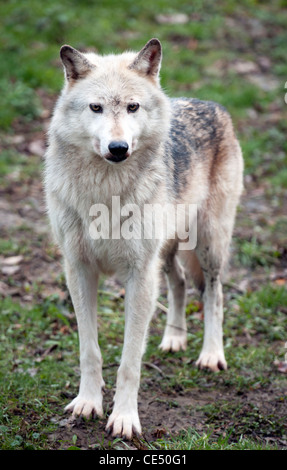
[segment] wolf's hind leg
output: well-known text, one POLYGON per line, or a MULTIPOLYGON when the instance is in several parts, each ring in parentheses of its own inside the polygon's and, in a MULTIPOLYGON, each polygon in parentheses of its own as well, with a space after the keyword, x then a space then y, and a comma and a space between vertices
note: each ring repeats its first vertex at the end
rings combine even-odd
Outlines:
POLYGON ((205 281, 205 287, 203 295, 204 311, 204 338, 202 350, 196 364, 200 368, 207 368, 216 371, 227 369, 227 364, 225 358, 223 344, 223 332, 222 328, 223 320, 223 299, 221 278, 222 263, 212 253, 212 251, 208 245, 197 247, 197 255, 204 273, 205 281))
POLYGON ((167 257, 164 269, 166 275, 168 287, 168 305, 167 322, 162 341, 159 347, 164 351, 177 351, 186 349, 187 337, 185 311, 186 301, 186 282, 184 269, 181 265, 177 255, 173 252, 167 257))

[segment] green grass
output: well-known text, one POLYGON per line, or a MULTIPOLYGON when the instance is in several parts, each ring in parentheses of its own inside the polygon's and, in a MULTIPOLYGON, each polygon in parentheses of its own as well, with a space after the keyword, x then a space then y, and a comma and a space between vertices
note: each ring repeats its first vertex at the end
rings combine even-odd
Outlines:
MULTIPOLYGON (((77 392, 77 380, 74 369, 78 367, 78 341, 75 319, 70 313, 70 305, 54 296, 37 305, 27 308, 8 299, 1 302, 0 359, 1 382, 0 413, 1 449, 49 449, 49 437, 57 427, 57 421, 63 420, 63 406, 67 402, 66 395, 71 396, 77 392)), ((287 325, 286 316, 281 310, 282 305, 286 305, 286 288, 271 287, 233 300, 228 306, 229 312, 225 322, 226 354, 230 367, 222 376, 199 371, 189 362, 196 359, 202 340, 202 323, 188 316, 190 349, 187 360, 186 354, 178 353, 174 355, 159 353, 157 349, 165 318, 161 315, 152 321, 152 328, 158 330, 158 334, 150 337, 143 363, 152 363, 157 356, 166 375, 160 379, 161 392, 170 394, 174 389, 190 390, 208 386, 211 390, 233 388, 235 396, 259 387, 263 390, 283 382, 284 378, 278 375, 272 365, 277 356, 282 359, 284 353, 283 344, 287 325), (242 340, 246 331, 257 341, 250 348, 242 340)), ((251 403, 242 415, 239 411, 241 406, 236 398, 229 402, 223 400, 215 404, 198 406, 196 410, 205 414, 207 430, 201 433, 191 429, 171 439, 159 439, 149 443, 150 448, 173 449, 254 449, 267 447, 262 443, 253 441, 252 436, 256 431, 259 437, 272 432, 277 436, 284 435, 284 422, 270 414, 265 415, 251 403), (226 421, 230 428, 222 434, 216 433, 216 424, 226 421), (236 423, 236 429, 231 429, 230 422, 236 423)), ((100 344, 104 357, 104 374, 107 390, 113 390, 116 367, 105 367, 110 364, 118 365, 120 358, 123 330, 123 300, 111 299, 109 295, 100 294, 100 344)), ((142 389, 149 391, 148 382, 155 372, 143 366, 142 389)), ((171 398, 169 407, 178 408, 177 398, 171 398)), ((108 444, 113 448, 119 445, 119 441, 108 444)), ((73 440, 69 445, 74 446, 73 440)))
POLYGON ((29 309, 24 308, 8 299, 1 303, 1 376, 1 413, 0 411, 2 449, 35 449, 45 447, 46 438, 45 431, 47 424, 52 429, 50 421, 55 412, 60 397, 59 388, 65 389, 65 381, 67 377, 69 360, 62 363, 60 356, 70 357, 72 345, 76 340, 76 335, 61 335, 52 331, 58 326, 67 326, 67 322, 54 304, 48 303, 29 309), (48 355, 42 360, 42 354, 50 348, 55 348, 56 354, 48 355))
MULTIPOLYGON (((249 37, 243 26, 237 31, 225 24, 224 17, 229 15, 233 17, 244 13, 244 17, 258 16, 263 24, 269 24, 271 13, 273 25, 279 29, 274 38, 263 38, 260 44, 260 54, 275 55, 276 63, 281 63, 283 56, 286 34, 283 24, 286 13, 280 10, 280 2, 272 2, 272 6, 265 5, 259 9, 256 1, 243 2, 239 7, 236 2, 223 2, 219 5, 209 0, 192 3, 182 0, 172 4, 166 0, 154 3, 150 0, 116 2, 112 0, 99 5, 92 1, 78 2, 65 0, 59 4, 54 1, 44 3, 33 0, 28 0, 24 3, 9 1, 1 4, 0 9, 2 28, 1 41, 2 51, 0 88, 5 90, 3 97, 8 106, 2 106, 1 122, 3 127, 7 128, 15 116, 36 117, 38 110, 38 104, 32 92, 36 88, 43 87, 49 91, 58 92, 62 84, 62 72, 59 63, 59 48, 64 42, 80 48, 94 48, 102 53, 129 48, 139 48, 151 37, 157 36, 162 40, 164 49, 164 60, 162 74, 163 85, 173 94, 186 90, 187 85, 192 86, 190 91, 193 95, 192 84, 201 80, 202 84, 196 91, 197 96, 216 100, 229 107, 230 111, 241 114, 246 107, 253 103, 269 103, 273 98, 272 94, 263 93, 252 86, 231 74, 225 81, 207 76, 206 71, 217 58, 237 58, 239 53, 231 48, 226 52, 224 33, 233 41, 237 39, 240 31, 240 39, 245 41, 242 47, 248 49, 240 56, 250 58, 250 45, 245 43, 249 37), (188 23, 179 25, 161 24, 156 19, 159 14, 172 14, 178 12, 185 13, 193 18, 188 23), (196 42, 195 50, 189 50, 189 38, 196 42)), ((283 66, 277 74, 286 80, 286 70, 283 66)))
POLYGON ((267 267, 277 263, 280 253, 276 247, 270 243, 262 243, 256 236, 252 236, 251 240, 241 239, 236 239, 237 247, 237 261, 238 265, 254 268, 259 265, 267 267))
POLYGON ((277 127, 271 127, 263 132, 259 129, 253 128, 246 129, 246 139, 242 142, 243 153, 245 157, 245 162, 246 172, 253 175, 257 178, 271 178, 272 184, 277 183, 277 186, 286 188, 286 169, 287 159, 286 154, 287 148, 285 136, 286 134, 286 126, 283 120, 277 127), (274 150, 275 152, 276 158, 274 158, 274 150))
POLYGON ((226 431, 225 436, 214 436, 211 434, 204 433, 200 434, 195 430, 190 429, 187 433, 182 433, 178 438, 167 441, 162 439, 159 443, 160 445, 160 449, 167 450, 242 450, 276 450, 277 446, 275 445, 263 445, 254 441, 255 440, 244 438, 239 438, 237 442, 229 443, 230 436, 232 435, 233 430, 232 428, 226 431))

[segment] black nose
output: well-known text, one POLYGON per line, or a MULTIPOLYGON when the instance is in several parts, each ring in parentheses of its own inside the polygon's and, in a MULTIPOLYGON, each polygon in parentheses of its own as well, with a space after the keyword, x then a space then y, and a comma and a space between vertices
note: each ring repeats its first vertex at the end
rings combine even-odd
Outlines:
POLYGON ((120 161, 125 160, 127 157, 126 153, 127 153, 129 147, 126 141, 113 141, 109 144, 108 148, 112 156, 113 157, 109 157, 109 160, 117 162, 120 161))

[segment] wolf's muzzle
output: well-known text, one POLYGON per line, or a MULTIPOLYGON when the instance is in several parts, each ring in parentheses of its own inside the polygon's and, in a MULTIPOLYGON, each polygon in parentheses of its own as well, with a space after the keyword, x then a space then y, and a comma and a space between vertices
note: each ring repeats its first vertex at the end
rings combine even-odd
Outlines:
POLYGON ((128 156, 127 152, 128 152, 129 147, 126 141, 113 141, 109 144, 108 148, 110 152, 110 156, 107 157, 107 160, 117 163, 125 160, 128 156))

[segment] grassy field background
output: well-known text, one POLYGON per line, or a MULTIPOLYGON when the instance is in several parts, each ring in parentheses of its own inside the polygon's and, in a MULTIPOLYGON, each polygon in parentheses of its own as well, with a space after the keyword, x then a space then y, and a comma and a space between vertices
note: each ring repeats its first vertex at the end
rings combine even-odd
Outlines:
MULTIPOLYGON (((287 159, 286 122, 287 64, 286 60, 287 24, 287 1, 172 1, 67 1, 8 0, 0 3, 1 48, 0 75, 1 106, 0 111, 0 267, 1 271, 0 292, 0 449, 287 449, 286 407, 287 339, 287 159), (105 420, 71 422, 62 409, 76 394, 79 381, 77 327, 70 300, 65 287, 60 254, 51 239, 43 201, 41 174, 46 132, 54 103, 64 81, 58 50, 65 42, 81 50, 91 49, 104 53, 141 48, 151 37, 158 37, 163 45, 162 84, 169 96, 189 96, 217 101, 227 107, 231 114, 243 149, 245 162, 245 190, 238 213, 231 259, 230 276, 225 286, 225 348, 229 370, 218 374, 197 370, 194 365, 202 344, 203 313, 201 299, 191 284, 188 293, 187 317, 189 346, 185 353, 165 354, 158 350, 165 320, 164 308, 158 308, 151 324, 149 341, 143 362, 139 409, 143 427, 143 437, 129 442, 108 438, 104 432, 105 420)), ((122 289, 116 280, 103 280, 99 297, 100 343, 104 359, 105 399, 105 414, 111 410, 116 370, 120 360, 124 325, 122 289)), ((164 286, 159 302, 167 306, 164 286)))

